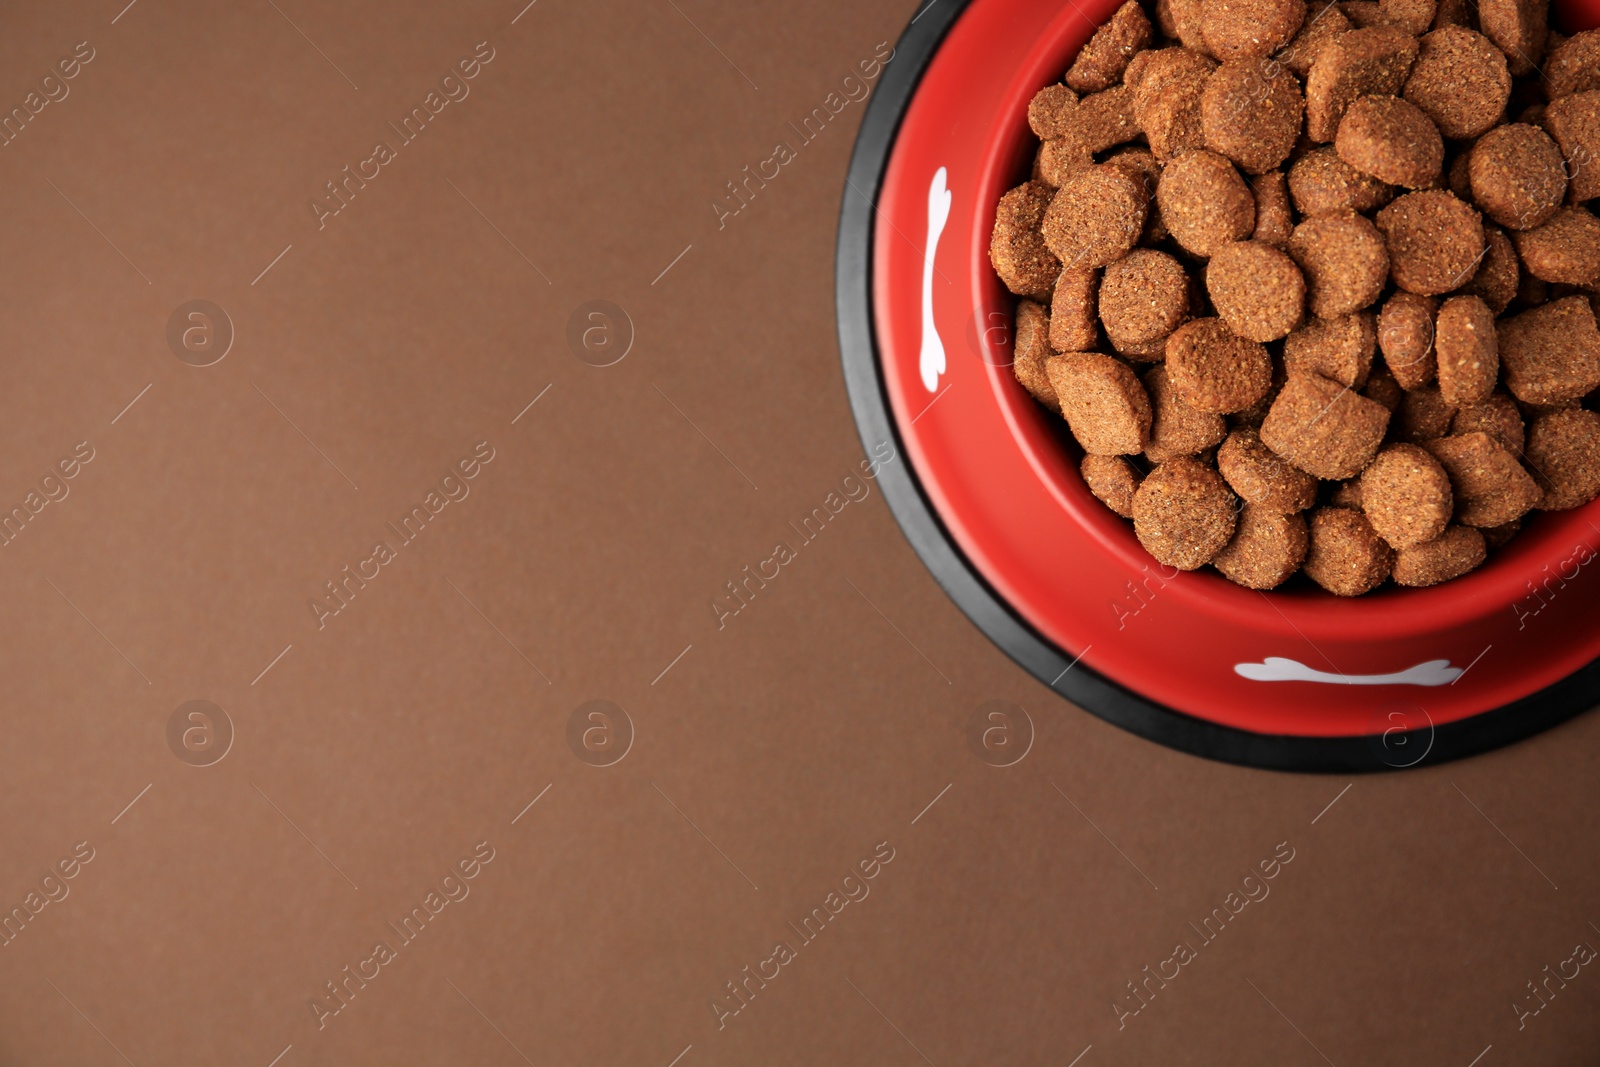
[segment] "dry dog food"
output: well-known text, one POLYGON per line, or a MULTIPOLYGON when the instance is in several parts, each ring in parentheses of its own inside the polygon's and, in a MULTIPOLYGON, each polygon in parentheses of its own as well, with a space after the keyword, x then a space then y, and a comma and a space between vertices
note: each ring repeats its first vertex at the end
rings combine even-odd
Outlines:
POLYGON ((1126 0, 1055 83, 1032 99, 1026 120, 1039 141, 1032 177, 1000 198, 989 255, 997 275, 1017 297, 1014 372, 1023 389, 1062 418, 1084 454, 1079 469, 1091 494, 1126 520, 1154 559, 1180 569, 1212 568, 1248 589, 1273 590, 1299 574, 1336 595, 1357 596, 1384 585, 1430 586, 1467 574, 1516 535, 1534 511, 1575 509, 1600 496, 1600 222, 1587 203, 1600 195, 1600 30, 1565 38, 1546 31, 1547 0, 1155 0, 1151 0, 1126 0))

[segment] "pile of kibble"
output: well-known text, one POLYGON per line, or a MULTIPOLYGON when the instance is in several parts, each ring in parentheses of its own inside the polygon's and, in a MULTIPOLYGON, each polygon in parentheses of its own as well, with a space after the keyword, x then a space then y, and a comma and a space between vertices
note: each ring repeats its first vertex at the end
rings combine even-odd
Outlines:
POLYGON ((1600 194, 1600 30, 1564 37, 1548 29, 1544 0, 1157 0, 1154 21, 1132 0, 1095 32, 1064 77, 1032 98, 1027 120, 1040 141, 1030 180, 1000 198, 989 257, 1016 296, 1014 375, 1039 402, 1060 413, 1085 453, 1080 470, 1092 494, 1132 524, 1140 542, 1159 562, 1189 571, 1207 564, 1248 588, 1273 589, 1299 571, 1332 593, 1357 596, 1385 583, 1425 587, 1467 573, 1515 535, 1529 511, 1572 509, 1600 495, 1600 344, 1592 302, 1600 299, 1600 221, 1583 205, 1600 194))

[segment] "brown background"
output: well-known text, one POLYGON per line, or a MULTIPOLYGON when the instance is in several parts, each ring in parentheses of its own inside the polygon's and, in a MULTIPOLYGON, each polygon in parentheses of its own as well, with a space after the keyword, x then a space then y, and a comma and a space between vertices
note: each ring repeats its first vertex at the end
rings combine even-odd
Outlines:
POLYGON ((1519 1033, 1512 1002, 1596 931, 1594 715, 1497 754, 1416 774, 1331 780, 1207 764, 1124 735, 1054 697, 1011 664, 947 601, 906 544, 879 496, 852 504, 720 632, 708 603, 853 472, 862 457, 838 372, 832 301, 832 245, 845 163, 864 105, 854 104, 721 231, 710 203, 916 12, 912 4, 545 1, 445 4, 199 3, 35 0, 10 6, 0 45, 0 104, 11 108, 81 39, 97 56, 0 156, 5 345, 0 500, 10 508, 83 439, 96 457, 0 556, 7 744, 0 751, 0 907, 10 910, 81 840, 95 857, 0 955, 0 1061, 6 1064, 623 1063, 1082 1063, 1556 1064, 1593 1061, 1600 1046, 1600 975, 1587 968, 1519 1033), (482 439, 497 453, 456 502, 321 631, 307 604, 482 439), (470 88, 320 231, 307 203, 484 39, 496 52, 470 88), (483 840, 496 851, 470 888, 320 1031, 308 1002, 483 840), (1112 1002, 1283 841, 1296 858, 1200 957, 1119 1032, 1112 1002), (885 840, 895 860, 723 1030, 708 1005, 885 840), (1026 706, 1038 735, 1022 762, 999 770, 967 749, 972 710, 994 698, 1026 706), (220 364, 187 366, 166 345, 167 316, 196 297, 224 307, 238 336, 220 364), (625 308, 637 337, 623 362, 598 370, 567 348, 567 318, 591 298, 625 308), (625 707, 637 736, 621 763, 589 767, 567 746, 568 717, 591 698, 625 707), (173 709, 200 697, 224 708, 237 734, 220 763, 186 766, 165 740, 173 709))

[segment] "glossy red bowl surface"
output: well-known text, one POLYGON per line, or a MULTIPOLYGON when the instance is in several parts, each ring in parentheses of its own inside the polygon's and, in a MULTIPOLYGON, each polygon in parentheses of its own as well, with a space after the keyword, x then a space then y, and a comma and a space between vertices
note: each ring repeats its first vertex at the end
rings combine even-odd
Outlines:
MULTIPOLYGON (((873 308, 885 391, 917 477, 949 535, 986 582, 1039 633, 1095 671, 1164 706, 1222 725, 1270 735, 1345 736, 1380 734, 1391 711, 1441 725, 1507 704, 1554 683, 1600 655, 1600 615, 1590 604, 1600 587, 1600 501, 1569 512, 1533 514, 1517 538, 1464 578, 1423 590, 1393 588, 1346 600, 1309 587, 1260 594, 1207 571, 1176 573, 1145 554, 1128 524, 1090 496, 1076 468, 1080 453, 1059 417, 1036 404, 1011 375, 1008 324, 1014 302, 988 264, 987 249, 998 197, 1026 177, 1036 143, 1026 123, 1026 106, 1037 89, 1059 79, 1077 51, 1120 0, 975 0, 955 23, 930 62, 902 120, 881 188, 873 247, 873 308), (943 346, 943 369, 923 354, 930 334, 943 346), (935 217, 942 188, 949 191, 948 219, 939 231, 935 217)), ((1600 21, 1600 2, 1563 8, 1574 29, 1600 21)))

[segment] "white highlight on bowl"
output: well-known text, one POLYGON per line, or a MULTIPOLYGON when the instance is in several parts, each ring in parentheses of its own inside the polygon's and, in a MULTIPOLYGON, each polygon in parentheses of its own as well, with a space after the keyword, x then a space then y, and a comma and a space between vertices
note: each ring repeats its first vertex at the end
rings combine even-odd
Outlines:
POLYGON ((922 285, 922 335, 920 357, 920 370, 923 383, 930 393, 937 391, 939 377, 946 371, 946 352, 935 324, 933 312, 933 279, 936 250, 950 213, 952 195, 946 184, 947 168, 939 167, 930 184, 928 195, 928 231, 925 249, 922 285))
POLYGON ((1281 681, 1303 681, 1330 684, 1355 685, 1414 685, 1431 687, 1449 684, 1464 673, 1463 669, 1453 667, 1447 659, 1431 660, 1400 671, 1386 674, 1354 675, 1331 673, 1318 670, 1292 659, 1277 657, 1267 657, 1260 663, 1243 663, 1234 665, 1234 671, 1247 679, 1266 682, 1281 681))

